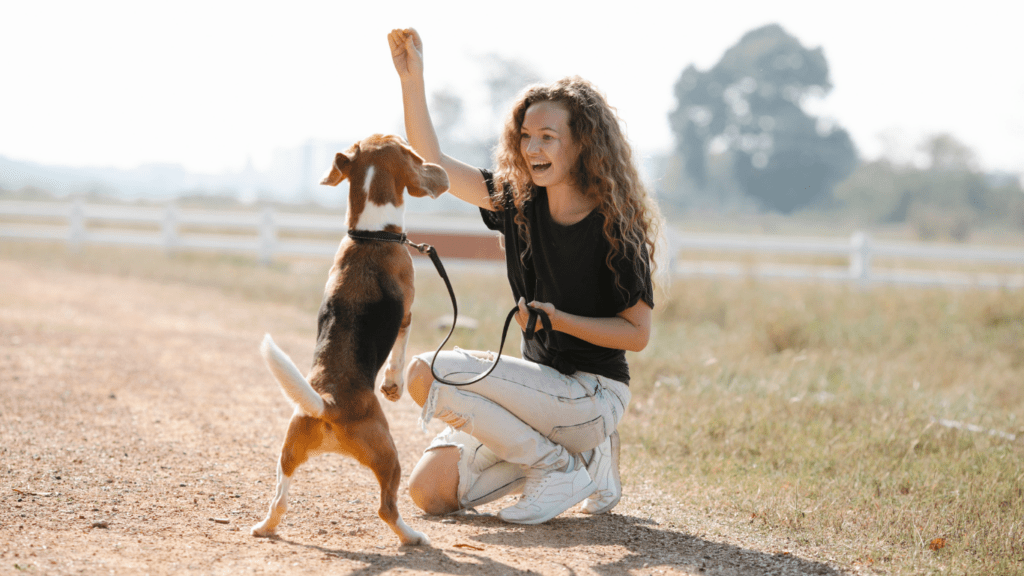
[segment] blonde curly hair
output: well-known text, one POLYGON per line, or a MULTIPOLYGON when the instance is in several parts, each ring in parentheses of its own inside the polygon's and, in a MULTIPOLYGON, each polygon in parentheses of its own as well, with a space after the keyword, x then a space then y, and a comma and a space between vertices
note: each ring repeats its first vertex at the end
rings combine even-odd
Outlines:
MULTIPOLYGON (((598 198, 598 211, 604 216, 603 233, 611 247, 605 263, 615 272, 614 261, 621 256, 642 254, 642 248, 646 246, 653 272, 657 240, 663 221, 659 208, 647 192, 634 163, 632 149, 621 127, 617 113, 591 83, 577 76, 560 79, 552 84, 530 86, 521 93, 505 122, 495 153, 495 193, 499 198, 492 198, 493 205, 499 209, 504 206, 509 193, 517 212, 515 219, 525 246, 520 258, 525 259, 531 250, 528 224, 522 210, 524 203, 533 197, 535 188, 530 177, 528 164, 521 153, 521 131, 527 109, 535 102, 549 101, 563 105, 569 111, 569 129, 579 152, 571 172, 578 189, 590 198, 598 198)), ((638 257, 633 257, 633 264, 638 276, 643 277, 649 264, 638 257)), ((615 271, 616 283, 621 289, 620 279, 615 271)))

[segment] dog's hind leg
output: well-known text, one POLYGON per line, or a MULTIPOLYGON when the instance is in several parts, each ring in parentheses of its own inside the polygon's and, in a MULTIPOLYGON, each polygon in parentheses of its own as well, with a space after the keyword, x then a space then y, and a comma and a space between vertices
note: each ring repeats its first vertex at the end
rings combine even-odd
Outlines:
POLYGON ((287 510, 287 496, 290 483, 290 475, 284 474, 282 464, 279 462, 277 470, 277 487, 275 496, 271 502, 267 517, 261 522, 253 526, 250 531, 253 536, 262 537, 268 537, 274 535, 277 527, 287 510))
POLYGON ((397 401, 403 393, 405 385, 403 375, 405 367, 405 356, 410 334, 411 312, 406 311, 394 345, 387 360, 384 377, 381 387, 382 394, 390 401, 397 401))
POLYGON ((401 471, 396 448, 385 421, 381 419, 368 419, 353 426, 350 430, 354 454, 361 463, 371 469, 376 476, 381 490, 381 501, 378 513, 380 517, 396 534, 403 545, 430 545, 430 540, 426 535, 409 527, 401 517, 397 504, 397 497, 401 479, 401 471))
POLYGON ((277 528, 288 508, 287 499, 291 478, 299 466, 307 460, 310 454, 310 449, 318 446, 323 436, 319 430, 318 421, 312 418, 297 415, 292 418, 277 467, 277 482, 275 495, 271 502, 266 518, 261 522, 253 526, 250 531, 253 536, 266 537, 274 535, 277 528))

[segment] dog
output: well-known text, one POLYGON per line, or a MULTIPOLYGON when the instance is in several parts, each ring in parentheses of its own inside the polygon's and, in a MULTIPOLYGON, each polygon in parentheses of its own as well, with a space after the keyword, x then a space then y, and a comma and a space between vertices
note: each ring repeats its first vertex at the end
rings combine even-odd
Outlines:
MULTIPOLYGON (((374 472, 381 488, 380 518, 396 533, 403 545, 429 545, 429 537, 407 526, 396 507, 401 474, 396 448, 374 389, 377 374, 387 360, 381 391, 390 401, 397 401, 404 391, 403 372, 414 294, 414 269, 408 249, 403 243, 361 240, 346 236, 341 242, 330 271, 318 317, 318 333, 312 368, 305 377, 267 333, 259 351, 295 411, 290 421, 277 468, 277 488, 266 518, 250 530, 253 536, 272 537, 286 510, 289 484, 296 469, 313 454, 330 451, 349 455, 374 472)), ((347 219, 348 230, 402 233, 404 225, 403 191, 414 197, 437 197, 449 188, 448 174, 438 165, 427 163, 399 137, 376 134, 357 143, 344 152, 339 152, 321 184, 335 186, 347 178, 350 184, 347 219)))

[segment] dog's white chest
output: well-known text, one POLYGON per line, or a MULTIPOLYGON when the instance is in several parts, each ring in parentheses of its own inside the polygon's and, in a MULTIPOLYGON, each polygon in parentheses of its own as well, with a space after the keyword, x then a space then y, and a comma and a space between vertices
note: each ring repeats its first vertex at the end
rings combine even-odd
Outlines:
POLYGON ((367 201, 361 214, 359 214, 356 228, 360 230, 377 231, 384 230, 386 226, 391 225, 404 229, 404 207, 398 207, 390 203, 382 205, 378 205, 371 202, 367 201))

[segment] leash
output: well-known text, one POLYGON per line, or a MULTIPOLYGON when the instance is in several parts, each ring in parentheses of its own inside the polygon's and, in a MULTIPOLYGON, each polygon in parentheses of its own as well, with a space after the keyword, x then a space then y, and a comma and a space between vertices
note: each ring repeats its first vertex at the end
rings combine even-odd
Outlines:
MULTIPOLYGON (((405 233, 400 233, 381 231, 370 231, 348 230, 348 236, 355 240, 361 240, 391 242, 410 246, 429 257, 446 286, 452 303, 453 311, 453 321, 449 332, 435 352, 432 359, 430 368, 434 379, 445 384, 453 386, 464 386, 479 382, 491 374, 499 362, 510 324, 513 318, 518 311, 518 306, 514 306, 508 314, 504 323, 500 344, 496 356, 486 371, 470 380, 461 382, 453 382, 439 376, 436 372, 434 367, 437 357, 452 335, 456 326, 458 310, 457 301, 452 285, 435 247, 425 243, 419 244, 410 241, 405 233)), ((533 307, 527 306, 529 314, 527 328, 523 336, 528 340, 532 340, 535 336, 535 328, 538 318, 545 330, 551 331, 552 327, 548 316, 544 311, 533 307)))

